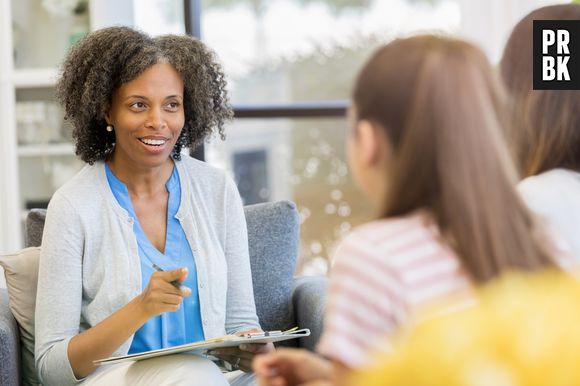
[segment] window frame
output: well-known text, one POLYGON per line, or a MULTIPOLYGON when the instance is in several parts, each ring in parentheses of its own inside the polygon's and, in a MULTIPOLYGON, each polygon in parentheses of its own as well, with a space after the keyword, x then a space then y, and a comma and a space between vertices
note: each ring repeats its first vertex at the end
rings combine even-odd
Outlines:
MULTIPOLYGON (((322 100, 318 101, 308 101, 296 103, 270 104, 237 104, 233 105, 234 117, 244 119, 252 118, 267 119, 292 118, 292 119, 309 118, 324 118, 345 117, 347 108, 349 104, 349 100, 322 100)), ((184 21, 186 34, 202 40, 201 31, 202 7, 202 0, 184 0, 184 21)), ((205 153, 203 143, 190 153, 195 158, 205 161, 205 153)))

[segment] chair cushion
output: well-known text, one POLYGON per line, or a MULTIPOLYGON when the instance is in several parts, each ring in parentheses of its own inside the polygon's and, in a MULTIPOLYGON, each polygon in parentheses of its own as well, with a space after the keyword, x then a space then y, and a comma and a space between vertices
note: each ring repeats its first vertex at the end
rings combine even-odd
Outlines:
POLYGON ((250 261, 251 265, 255 300, 257 311, 261 326, 265 330, 284 330, 292 327, 296 324, 292 302, 293 278, 298 251, 299 233, 299 218, 295 203, 288 201, 281 201, 277 202, 252 205, 244 207, 248 230, 250 261))
POLYGON ((9 308, 9 302, 6 288, 0 288, 0 385, 5 386, 20 386, 20 346, 18 328, 17 324, 9 308))
POLYGON ((16 320, 19 328, 22 358, 22 364, 23 380, 25 385, 37 385, 38 382, 35 369, 34 356, 34 318, 36 294, 38 274, 38 264, 40 252, 40 248, 36 247, 31 247, 22 250, 16 253, 3 255, 0 256, 0 264, 4 269, 9 298, 9 304, 12 314, 16 320))
POLYGON ((25 223, 25 247, 35 246, 37 247, 41 245, 42 237, 46 214, 46 209, 31 209, 28 214, 25 223))

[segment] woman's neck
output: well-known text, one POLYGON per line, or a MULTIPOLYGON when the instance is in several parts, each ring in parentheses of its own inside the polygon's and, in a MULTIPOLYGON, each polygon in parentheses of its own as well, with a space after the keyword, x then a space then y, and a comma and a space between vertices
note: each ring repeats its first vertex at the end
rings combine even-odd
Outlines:
POLYGON ((173 171, 174 163, 170 156, 165 163, 160 165, 151 167, 142 165, 134 166, 127 162, 117 159, 114 155, 106 162, 113 173, 119 180, 125 184, 131 196, 142 197, 142 198, 154 196, 160 192, 166 192, 165 185, 173 171))

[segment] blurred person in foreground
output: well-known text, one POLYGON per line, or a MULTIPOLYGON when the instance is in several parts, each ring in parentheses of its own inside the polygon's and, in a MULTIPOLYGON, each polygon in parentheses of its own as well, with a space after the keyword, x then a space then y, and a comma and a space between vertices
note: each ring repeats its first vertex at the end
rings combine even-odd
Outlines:
POLYGON ((373 366, 352 376, 348 383, 353 386, 541 386, 551 385, 570 386, 580 385, 580 367, 577 362, 580 357, 580 282, 575 278, 555 272, 524 275, 509 273, 485 287, 478 293, 479 305, 463 311, 426 321, 406 336, 401 336, 394 354, 381 357, 373 366))
POLYGON ((573 254, 580 262, 580 90, 533 90, 533 20, 580 20, 580 4, 563 4, 543 7, 533 11, 523 18, 513 30, 506 45, 500 65, 501 74, 509 94, 511 117, 508 136, 516 162, 521 174, 524 178, 518 187, 527 205, 544 220, 551 230, 569 244, 573 254))
POLYGON ((535 271, 556 266, 551 247, 516 191, 517 175, 503 137, 505 103, 500 85, 483 53, 471 44, 457 39, 427 35, 395 40, 376 52, 363 68, 354 87, 352 106, 348 114, 350 125, 347 147, 350 167, 356 182, 367 196, 377 204, 378 219, 357 228, 343 240, 337 250, 330 276, 330 286, 323 334, 318 349, 321 356, 301 350, 281 350, 256 358, 253 365, 261 386, 344 384, 348 370, 361 368, 372 362, 375 352, 391 351, 390 337, 399 328, 411 325, 416 318, 451 311, 474 303, 472 286, 488 282, 507 270, 535 271))
MULTIPOLYGON (((93 360, 175 346, 228 334, 255 331, 260 328, 254 304, 245 218, 240 197, 233 181, 222 171, 182 154, 182 149, 194 147, 215 131, 223 136, 223 125, 232 115, 227 98, 223 73, 212 51, 201 42, 188 36, 169 35, 152 38, 128 27, 111 27, 91 33, 72 48, 65 60, 57 87, 57 96, 74 128, 73 135, 77 154, 88 165, 55 193, 48 207, 41 251, 35 325, 36 335, 35 360, 41 383, 48 386, 87 385, 223 385, 250 382, 252 375, 236 371, 224 376, 216 365, 208 359, 192 355, 173 355, 132 363, 96 366, 93 360)), ((248 345, 245 350, 231 349, 222 357, 240 369, 250 371, 253 354, 274 349, 271 345, 248 345)))

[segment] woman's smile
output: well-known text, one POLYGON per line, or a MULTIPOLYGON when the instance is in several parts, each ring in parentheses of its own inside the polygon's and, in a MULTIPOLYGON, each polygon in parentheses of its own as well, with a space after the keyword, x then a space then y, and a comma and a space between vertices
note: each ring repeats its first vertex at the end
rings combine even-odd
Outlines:
POLYGON ((167 151, 168 146, 172 149, 173 146, 170 138, 158 136, 146 136, 137 138, 141 144, 143 149, 144 149, 148 152, 154 154, 158 154, 167 151))

